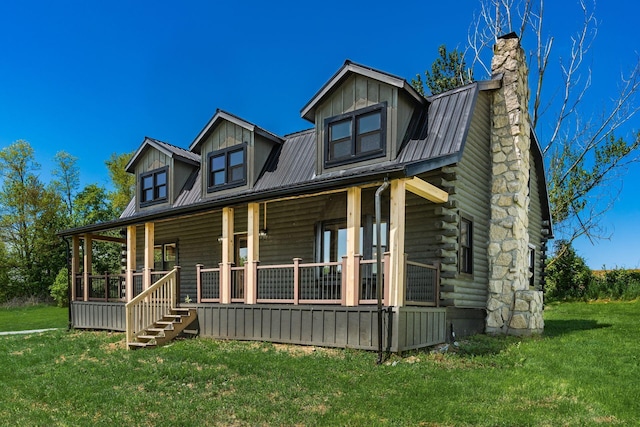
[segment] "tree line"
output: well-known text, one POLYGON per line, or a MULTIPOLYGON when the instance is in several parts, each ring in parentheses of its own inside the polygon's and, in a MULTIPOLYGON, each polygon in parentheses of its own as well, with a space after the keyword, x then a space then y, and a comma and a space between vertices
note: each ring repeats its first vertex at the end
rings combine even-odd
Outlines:
MULTIPOLYGON (((80 189, 80 173, 76 157, 65 151, 56 153, 50 182, 44 182, 40 177, 41 166, 37 161, 33 147, 27 141, 19 140, 0 150, 0 304, 15 298, 47 296, 56 278, 62 270, 66 271, 67 259, 67 244, 56 234, 61 230, 116 219, 127 205, 133 194, 134 177, 123 170, 133 153, 113 154, 105 162, 109 174, 112 190, 93 182, 80 189)), ((115 272, 119 269, 118 258, 107 256, 115 248, 103 248, 104 256, 98 254, 94 269, 103 270, 98 272, 115 272)))

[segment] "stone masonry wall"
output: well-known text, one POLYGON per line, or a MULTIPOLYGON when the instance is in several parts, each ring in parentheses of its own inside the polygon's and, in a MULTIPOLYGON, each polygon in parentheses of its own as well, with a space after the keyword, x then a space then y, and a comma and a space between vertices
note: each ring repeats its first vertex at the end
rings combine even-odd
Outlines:
POLYGON ((489 264, 489 287, 487 307, 486 332, 495 334, 506 333, 523 334, 542 330, 542 295, 533 296, 529 290, 528 246, 529 240, 528 234, 530 146, 530 129, 528 109, 529 92, 527 67, 524 52, 517 37, 512 34, 499 39, 494 49, 492 68, 494 75, 503 74, 503 87, 495 92, 493 101, 491 147, 492 165, 490 239, 488 250, 489 264))

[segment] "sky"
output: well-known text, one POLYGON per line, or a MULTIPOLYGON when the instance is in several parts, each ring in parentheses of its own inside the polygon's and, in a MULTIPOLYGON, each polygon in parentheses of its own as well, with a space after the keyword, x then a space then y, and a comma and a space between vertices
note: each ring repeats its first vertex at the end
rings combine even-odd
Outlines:
MULTIPOLYGON (((81 187, 90 183, 110 185, 104 161, 113 153, 133 152, 147 136, 187 148, 219 107, 280 136, 310 128, 312 124, 300 118, 300 110, 347 59, 411 80, 430 66, 437 55, 438 45, 463 48, 471 21, 480 8, 479 0, 458 0, 453 8, 450 2, 357 0, 312 2, 294 1, 134 1, 0 1, 0 149, 20 139, 30 142, 41 167, 41 179, 49 182, 53 156, 62 149, 77 157, 81 175, 81 187)), ((617 91, 620 75, 634 65, 640 53, 640 39, 636 32, 640 3, 623 0, 610 0, 597 4, 598 34, 591 51, 592 84, 589 101, 596 115, 617 91)), ((591 268, 612 267, 640 268, 640 225, 640 202, 637 197, 640 178, 640 164, 630 167, 614 208, 602 223, 612 238, 604 241, 576 241, 575 248, 591 268)), ((560 51, 568 46, 570 31, 578 30, 581 20, 576 0, 562 0, 546 6, 547 26, 555 36, 553 48, 560 51)), ((640 130, 640 115, 630 122, 628 132, 640 130)))

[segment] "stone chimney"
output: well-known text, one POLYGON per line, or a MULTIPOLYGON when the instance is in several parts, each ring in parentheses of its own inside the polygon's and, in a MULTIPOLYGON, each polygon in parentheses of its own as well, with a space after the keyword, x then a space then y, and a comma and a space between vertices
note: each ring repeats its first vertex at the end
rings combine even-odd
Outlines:
POLYGON ((531 134, 528 107, 530 92, 528 82, 528 72, 524 52, 514 32, 499 38, 494 48, 494 56, 492 60, 492 72, 495 78, 502 76, 502 87, 494 92, 492 106, 491 153, 492 162, 491 207, 488 254, 489 262, 489 282, 486 325, 486 332, 492 334, 527 334, 543 332, 542 310, 542 292, 529 290, 529 179, 531 134))

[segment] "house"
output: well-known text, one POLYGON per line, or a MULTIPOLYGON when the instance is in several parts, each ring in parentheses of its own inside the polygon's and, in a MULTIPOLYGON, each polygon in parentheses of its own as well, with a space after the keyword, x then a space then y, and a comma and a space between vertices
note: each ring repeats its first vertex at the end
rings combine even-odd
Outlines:
POLYGON ((459 336, 474 333, 533 334, 543 331, 542 302, 543 267, 547 240, 553 236, 541 149, 529 124, 527 68, 518 38, 511 34, 498 39, 492 66, 494 77, 424 99, 404 79, 347 60, 300 111, 313 128, 282 137, 230 113, 218 110, 186 149, 146 137, 126 168, 136 176, 136 194, 118 220, 60 232, 72 242, 71 318, 74 328, 127 330, 130 345, 154 344, 186 327, 210 337, 373 349, 380 345, 394 352, 446 342, 454 332, 459 336), (92 269, 92 245, 96 240, 121 245, 126 254, 121 275, 95 275, 92 269))

